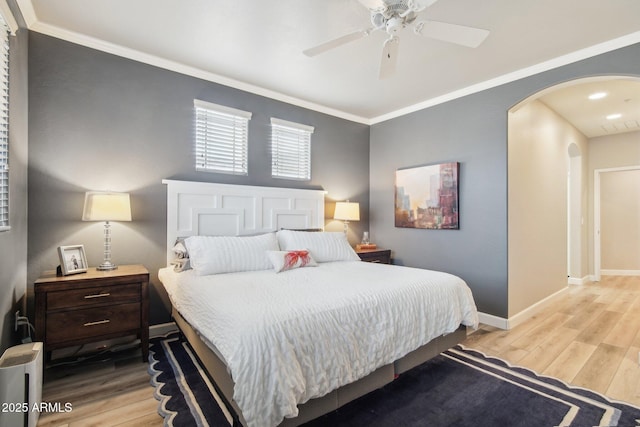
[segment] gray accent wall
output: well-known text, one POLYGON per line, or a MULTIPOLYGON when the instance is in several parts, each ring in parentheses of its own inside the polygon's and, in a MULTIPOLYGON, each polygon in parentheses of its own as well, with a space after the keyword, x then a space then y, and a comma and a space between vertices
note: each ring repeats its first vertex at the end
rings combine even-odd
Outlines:
POLYGON ((94 50, 31 31, 29 42, 29 257, 28 282, 32 283, 43 271, 55 268, 58 263, 57 246, 83 243, 91 267, 102 261, 102 223, 81 222, 84 192, 90 190, 130 191, 133 221, 112 225, 113 259, 116 264, 141 263, 151 271, 151 325, 169 321, 168 300, 157 279, 157 270, 165 265, 166 219, 166 189, 160 182, 164 178, 277 187, 320 188, 327 191, 327 230, 340 231, 343 225, 330 219, 335 201, 348 199, 361 203, 361 221, 350 225, 353 232, 352 240, 368 227, 369 185, 369 127, 267 98, 94 50), (249 176, 240 176, 195 172, 193 152, 193 102, 195 98, 252 112, 249 131, 249 176), (271 116, 316 127, 312 139, 312 178, 310 182, 275 179, 270 176, 269 134, 271 116))
POLYGON ((640 76, 640 44, 636 44, 432 107, 372 126, 370 146, 371 192, 370 219, 371 239, 379 245, 393 249, 396 262, 410 266, 447 271, 461 276, 471 286, 479 311, 506 319, 509 314, 508 300, 509 286, 519 286, 508 283, 507 266, 507 112, 515 104, 533 94, 550 86, 578 78, 602 75, 625 75, 640 76), (460 230, 422 230, 394 228, 394 174, 396 169, 416 165, 460 161, 460 230))
POLYGON ((28 125, 28 84, 27 80, 28 56, 28 31, 21 28, 15 35, 10 37, 10 89, 9 155, 10 173, 9 177, 10 205, 10 231, 0 232, 0 355, 8 347, 19 343, 20 334, 14 330, 15 312, 19 309, 24 316, 26 310, 27 288, 27 174, 28 149, 27 145, 28 125))

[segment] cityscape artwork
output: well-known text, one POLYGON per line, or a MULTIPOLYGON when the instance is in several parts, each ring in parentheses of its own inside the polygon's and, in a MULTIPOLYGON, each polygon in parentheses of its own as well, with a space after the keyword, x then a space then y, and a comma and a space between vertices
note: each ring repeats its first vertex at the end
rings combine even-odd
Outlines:
POLYGON ((458 192, 458 180, 459 162, 438 164, 400 169, 396 170, 395 187, 395 226, 406 228, 435 229, 459 229, 458 192))

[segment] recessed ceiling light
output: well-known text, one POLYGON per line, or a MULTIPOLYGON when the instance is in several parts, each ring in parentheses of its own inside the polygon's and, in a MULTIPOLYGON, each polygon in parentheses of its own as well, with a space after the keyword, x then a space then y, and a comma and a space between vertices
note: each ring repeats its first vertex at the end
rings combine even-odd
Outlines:
POLYGON ((596 92, 594 93, 589 95, 588 98, 588 99, 592 100, 596 100, 601 99, 607 96, 607 93, 605 92, 596 92))
POLYGON ((614 113, 616 114, 611 114, 607 116, 606 117, 607 120, 613 120, 618 119, 623 115, 619 113, 614 113))

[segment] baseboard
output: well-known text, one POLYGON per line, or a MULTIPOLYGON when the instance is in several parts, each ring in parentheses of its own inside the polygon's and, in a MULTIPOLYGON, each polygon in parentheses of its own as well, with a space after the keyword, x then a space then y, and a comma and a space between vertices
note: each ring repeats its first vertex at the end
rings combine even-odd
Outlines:
POLYGON ((509 329, 513 328, 525 322, 548 306, 553 300, 559 297, 563 294, 568 291, 569 288, 565 286, 560 290, 554 293, 523 310, 514 316, 509 318, 509 329))
POLYGON ((485 313, 478 313, 480 323, 490 326, 505 330, 511 329, 523 323, 528 320, 548 306, 552 301, 568 291, 568 287, 564 287, 563 289, 541 300, 511 317, 507 319, 485 313))
POLYGON ((591 276, 585 276, 581 278, 577 278, 569 277, 568 280, 568 284, 573 285, 583 285, 591 281, 592 281, 591 276))
POLYGON ((605 269, 601 269, 601 275, 612 276, 640 276, 640 270, 625 270, 605 269))
POLYGON ((505 330, 509 329, 509 323, 508 319, 481 312, 478 312, 479 322, 483 324, 505 330))
POLYGON ((149 327, 149 334, 150 338, 158 337, 163 336, 169 333, 178 331, 178 328, 175 322, 167 322, 169 323, 159 324, 153 325, 149 327))

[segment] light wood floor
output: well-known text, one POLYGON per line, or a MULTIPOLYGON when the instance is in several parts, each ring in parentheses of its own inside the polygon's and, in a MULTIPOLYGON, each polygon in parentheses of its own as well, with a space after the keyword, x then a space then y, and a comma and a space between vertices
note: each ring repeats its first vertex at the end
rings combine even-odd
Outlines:
POLYGON ((499 357, 511 363, 529 368, 541 374, 555 377, 573 385, 591 389, 614 399, 640 405, 640 276, 602 276, 601 282, 595 282, 580 286, 570 286, 568 291, 558 298, 548 307, 534 318, 508 331, 485 326, 469 336, 463 344, 492 356, 499 357))
POLYGON ((129 351, 94 359, 75 365, 64 365, 48 368, 45 372, 42 400, 48 402, 71 403, 73 409, 69 412, 42 413, 37 426, 68 426, 72 427, 105 426, 137 427, 142 426, 163 426, 163 419, 158 413, 158 401, 153 397, 154 389, 150 384, 150 376, 147 371, 149 365, 142 362, 140 351, 129 351))
MULTIPOLYGON (((546 309, 532 319, 509 331, 505 331, 483 325, 468 337, 464 345, 546 375, 553 376, 575 385, 595 390, 612 398, 640 405, 640 277, 603 277, 602 281, 581 286, 573 286, 546 309)), ((162 426, 163 420, 157 413, 158 401, 154 398, 146 364, 141 363, 139 353, 124 353, 108 359, 46 369, 42 400, 49 402, 72 403, 72 412, 42 414, 37 426, 162 426)))

